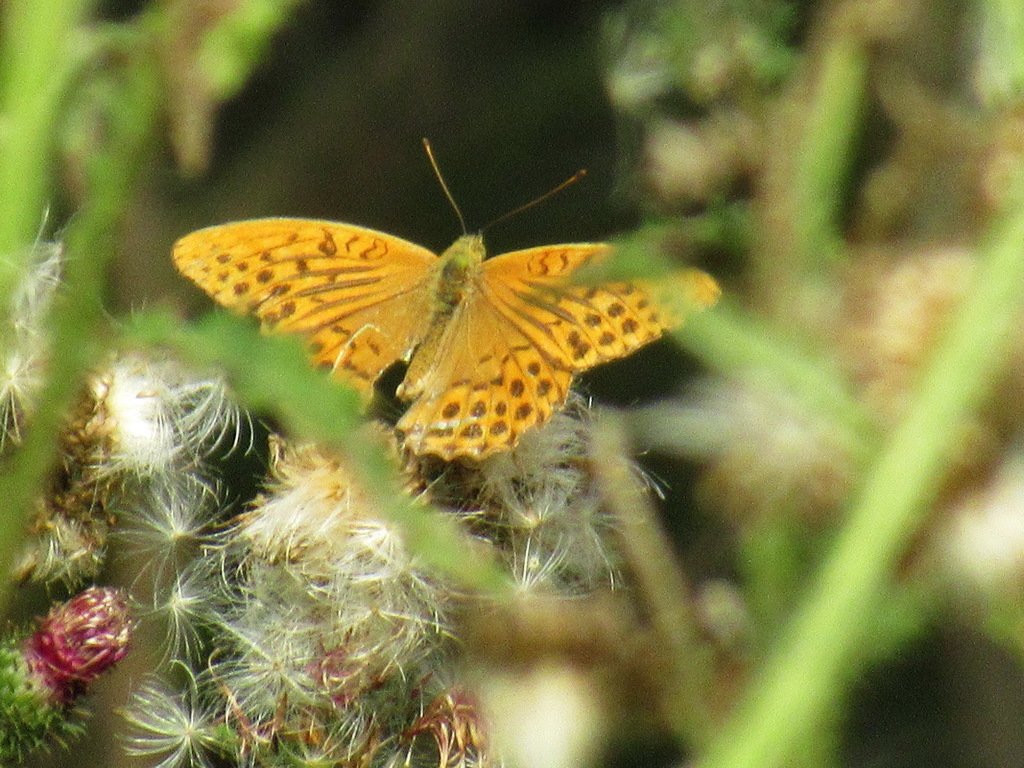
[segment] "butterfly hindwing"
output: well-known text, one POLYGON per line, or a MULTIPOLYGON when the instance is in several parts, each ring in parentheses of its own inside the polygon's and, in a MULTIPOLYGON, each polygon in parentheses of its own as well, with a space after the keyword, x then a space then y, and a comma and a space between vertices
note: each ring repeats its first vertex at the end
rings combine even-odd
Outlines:
POLYGON ((398 394, 413 401, 396 427, 407 445, 417 454, 429 453, 448 459, 463 455, 479 459, 515 446, 523 432, 546 421, 566 397, 571 377, 570 371, 555 367, 537 351, 533 343, 498 312, 478 284, 435 338, 428 338, 416 352, 398 394))

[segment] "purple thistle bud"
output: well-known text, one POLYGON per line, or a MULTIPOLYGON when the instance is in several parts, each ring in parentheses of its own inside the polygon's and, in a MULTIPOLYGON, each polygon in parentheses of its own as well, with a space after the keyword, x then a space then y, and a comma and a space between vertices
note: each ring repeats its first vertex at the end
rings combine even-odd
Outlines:
POLYGON ((65 603, 55 606, 39 624, 38 629, 26 639, 22 650, 33 681, 48 697, 54 705, 68 705, 97 677, 123 658, 126 653, 132 628, 125 597, 121 590, 92 586, 65 603))

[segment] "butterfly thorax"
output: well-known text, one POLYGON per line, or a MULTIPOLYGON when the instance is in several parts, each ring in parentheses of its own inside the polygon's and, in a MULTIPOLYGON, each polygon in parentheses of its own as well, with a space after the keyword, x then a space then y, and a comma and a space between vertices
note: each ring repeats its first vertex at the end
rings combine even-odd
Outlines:
POLYGON ((441 254, 442 267, 436 293, 440 311, 448 314, 462 302, 473 273, 483 261, 485 254, 482 235, 463 235, 441 254))
POLYGON ((436 273, 436 283, 433 289, 434 305, 420 337, 405 377, 397 392, 399 397, 408 400, 419 396, 423 391, 425 379, 438 363, 444 336, 450 326, 451 318, 473 290, 485 252, 481 235, 464 235, 458 239, 439 256, 439 268, 436 273))

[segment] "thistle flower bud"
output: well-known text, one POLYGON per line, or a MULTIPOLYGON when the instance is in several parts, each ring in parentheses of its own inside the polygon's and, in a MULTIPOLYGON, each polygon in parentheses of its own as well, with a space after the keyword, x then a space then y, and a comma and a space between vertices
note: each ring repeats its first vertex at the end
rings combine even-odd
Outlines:
POLYGON ((504 675, 496 672, 489 675, 483 687, 483 701, 493 724, 494 738, 508 766, 539 768, 566 768, 597 763, 608 732, 609 720, 602 703, 606 699, 593 676, 576 667, 548 661, 531 668, 504 675))
POLYGON ((417 739, 430 739, 436 755, 436 766, 460 766, 489 765, 496 762, 490 753, 486 726, 479 705, 474 695, 464 688, 456 686, 445 691, 428 704, 422 715, 403 733, 401 741, 410 744, 410 754, 414 753, 417 739))
POLYGON ((53 705, 68 705, 93 681, 126 655, 132 628, 125 597, 118 589, 95 587, 85 590, 67 602, 57 606, 41 621, 37 630, 25 640, 23 652, 32 683, 53 705))
POLYGON ((1003 600, 1016 603, 1024 590, 1024 518, 1021 514, 1021 506, 1024 501, 1024 458, 1017 454, 1005 458, 984 484, 973 489, 951 507, 949 516, 937 531, 931 546, 931 561, 955 587, 954 593, 961 600, 1003 600))
POLYGON ((614 585, 617 575, 615 557, 608 539, 614 523, 603 506, 588 465, 592 424, 588 405, 580 395, 571 393, 565 407, 542 427, 526 434, 514 451, 495 455, 476 465, 445 467, 439 476, 431 478, 424 466, 411 468, 429 481, 423 484, 432 502, 460 517, 474 534, 494 543, 521 590, 577 595, 614 585))
POLYGON ((125 656, 132 629, 124 595, 116 589, 94 587, 53 608, 30 635, 14 634, 0 642, 0 748, 0 765, 20 764, 26 754, 49 743, 65 744, 69 738, 81 732, 81 710, 73 704, 93 681, 125 656))
POLYGON ((950 312, 965 294, 975 268, 974 253, 958 247, 928 249, 901 255, 871 254, 877 263, 862 267, 853 284, 847 288, 846 315, 841 324, 840 347, 843 361, 866 404, 886 421, 895 422, 903 412, 918 371, 931 352, 944 327, 950 312))
POLYGON ((752 523, 792 513, 809 522, 822 522, 838 507, 854 479, 855 466, 848 437, 838 425, 817 416, 800 398, 767 377, 749 375, 731 382, 715 381, 694 390, 689 407, 666 406, 655 412, 665 425, 699 423, 705 438, 695 447, 710 459, 702 474, 699 488, 703 499, 736 523, 752 523))
POLYGON ((208 510, 201 501, 206 487, 196 469, 205 450, 233 431, 237 440, 239 421, 238 409, 229 402, 223 382, 218 379, 197 377, 173 360, 157 361, 131 352, 112 358, 91 374, 60 435, 60 465, 47 494, 37 500, 37 512, 30 526, 30 538, 15 573, 20 579, 74 584, 95 576, 106 559, 109 536, 115 520, 150 532, 150 537, 134 537, 138 543, 158 537, 150 559, 161 563, 174 553, 183 538, 192 538, 205 521, 196 519, 197 513, 208 510))

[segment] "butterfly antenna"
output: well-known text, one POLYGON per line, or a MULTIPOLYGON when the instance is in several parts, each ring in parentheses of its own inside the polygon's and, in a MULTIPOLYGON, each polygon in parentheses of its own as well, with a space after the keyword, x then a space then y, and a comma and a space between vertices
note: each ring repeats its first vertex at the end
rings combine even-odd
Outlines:
POLYGON ((580 169, 570 177, 543 194, 508 212, 491 221, 482 228, 481 231, 485 230, 541 203, 582 179, 587 175, 587 169, 580 169))
POLYGON ((436 177, 443 191, 455 213, 460 223, 464 235, 467 234, 467 229, 463 215, 448 187, 444 179, 434 155, 431 144, 425 136, 422 140, 424 148, 436 177))

